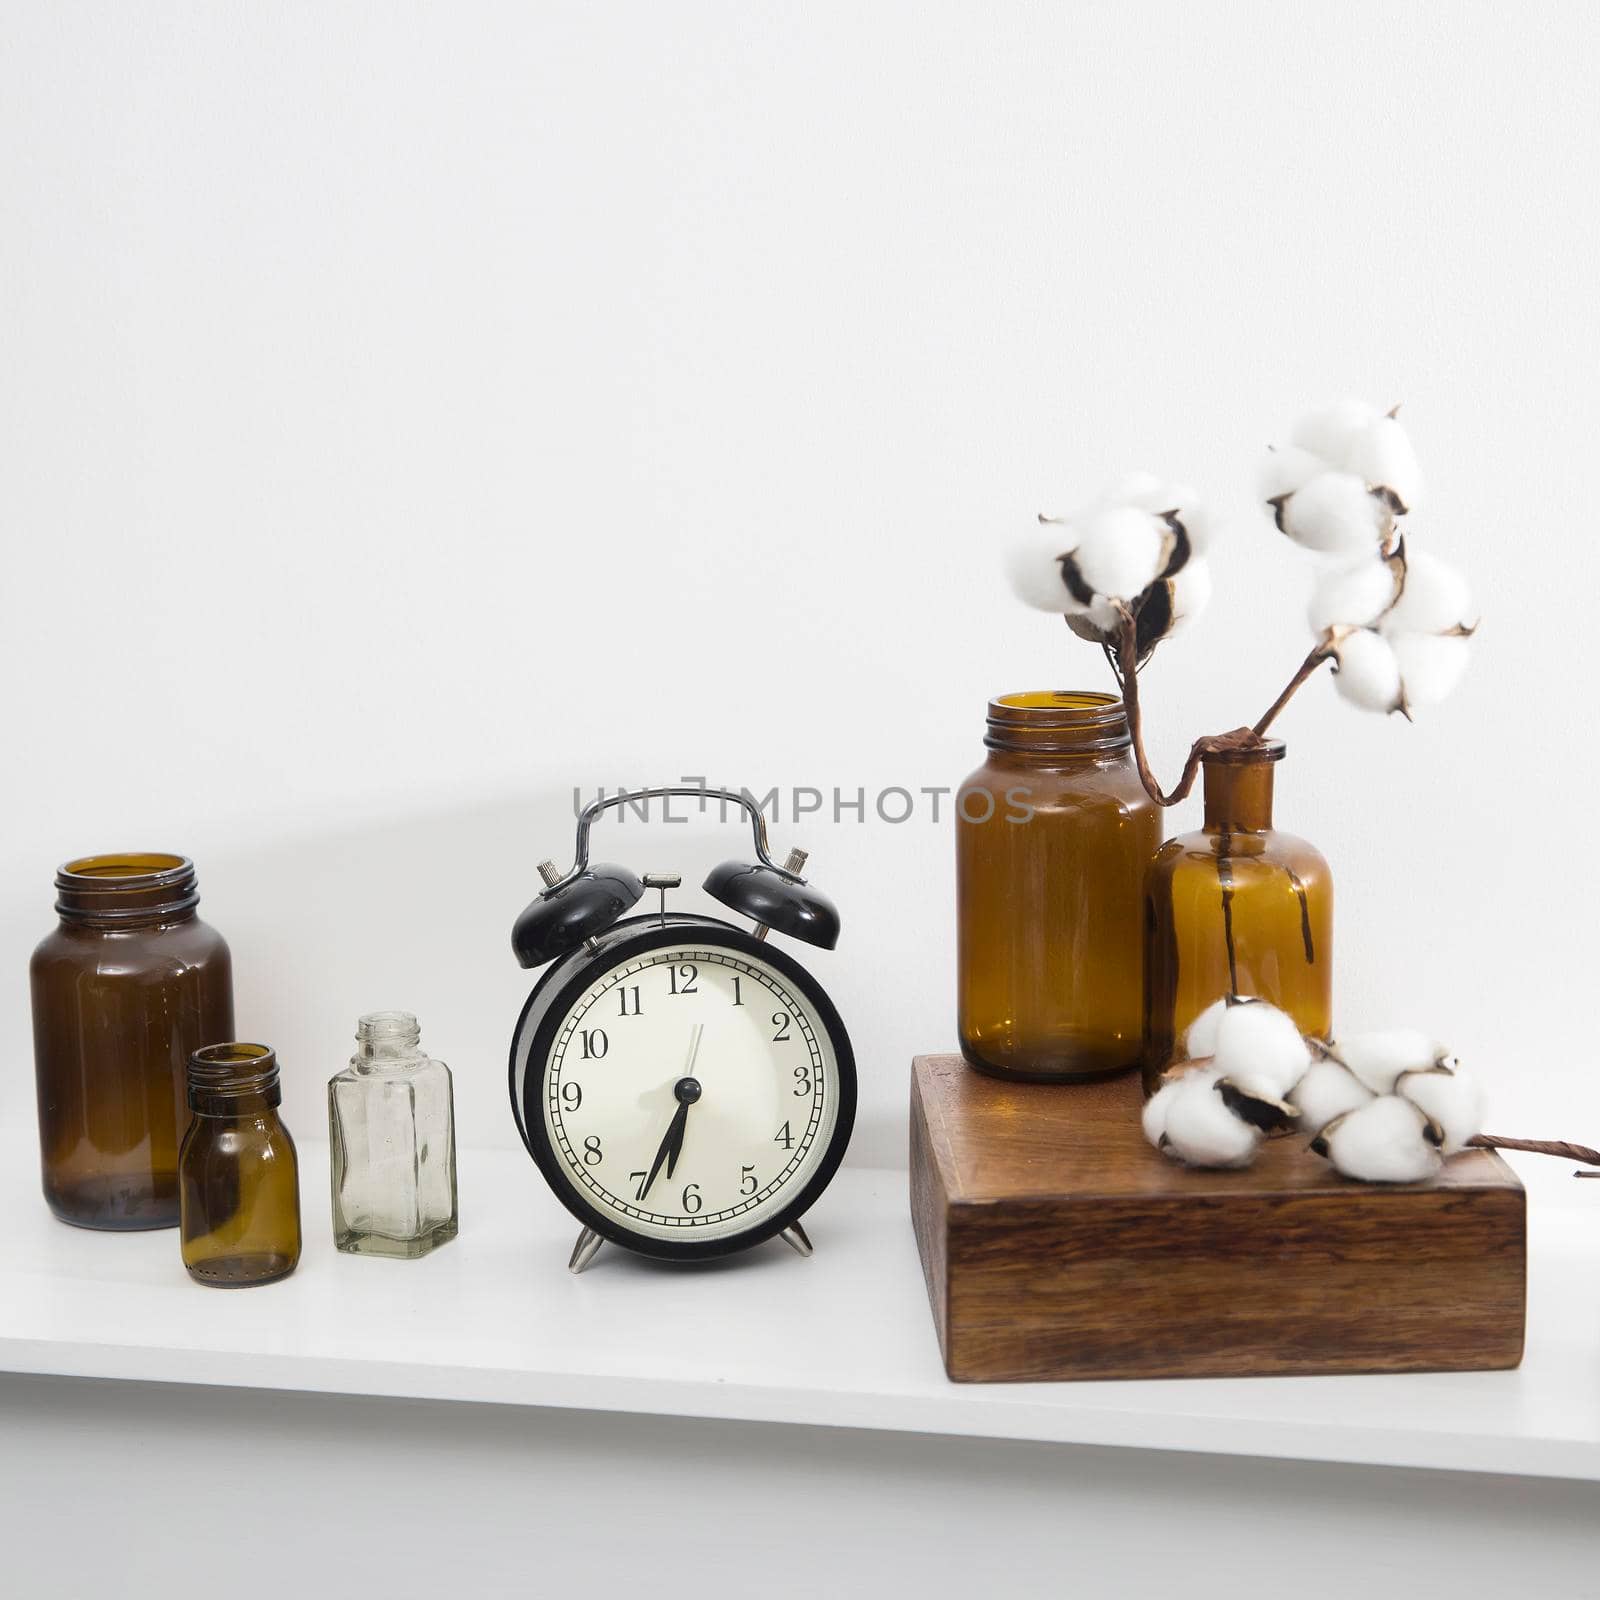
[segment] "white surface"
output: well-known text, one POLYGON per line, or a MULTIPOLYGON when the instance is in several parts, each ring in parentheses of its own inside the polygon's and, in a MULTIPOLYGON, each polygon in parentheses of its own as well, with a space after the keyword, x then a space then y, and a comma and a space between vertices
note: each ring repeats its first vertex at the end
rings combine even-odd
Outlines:
MULTIPOLYGON (((1169 782, 1190 739, 1261 711, 1304 652, 1308 568, 1248 507, 1255 454, 1303 405, 1347 392, 1403 402, 1433 490, 1417 537, 1470 572, 1488 615, 1463 689, 1414 728, 1357 714, 1320 681, 1288 713, 1280 817, 1327 853, 1338 881, 1337 1012, 1344 1026, 1425 1025, 1487 1074, 1505 1131, 1600 1139, 1600 1078, 1589 1014, 1598 856, 1578 843, 1600 772, 1584 653, 1600 574, 1589 465, 1600 429, 1595 6, 1583 4, 878 4, 371 4, 9 0, 0 52, 0 646, 7 811, 0 843, 0 1009, 24 1035, 23 960, 48 925, 54 864, 96 848, 183 848, 198 857, 206 908, 238 954, 241 1029, 280 1047, 293 1126, 311 1126, 361 1010, 408 1006, 459 1078, 464 1142, 514 1144, 498 1076, 524 982, 505 945, 540 856, 570 850, 570 790, 699 774, 756 788, 954 785, 978 761, 985 698, 1011 688, 1107 682, 1100 655, 1005 593, 1000 548, 1033 518, 1138 465, 1197 481, 1236 515, 1216 557, 1216 607, 1153 662, 1144 687, 1158 767, 1169 782)), ((814 967, 835 992, 864 1064, 863 1165, 901 1162, 908 1059, 952 1042, 952 838, 921 802, 914 820, 781 823, 843 908, 844 943, 814 967)), ((643 827, 613 826, 604 853, 688 877, 744 847, 734 829, 643 827)), ((23 1037, 0 1078, 0 1121, 32 1116, 23 1037)))
POLYGON ((194 1286, 181 1271, 176 1234, 100 1235, 55 1224, 35 1198, 29 1141, 12 1136, 3 1152, 9 1241, 0 1279, 0 1367, 25 1372, 440 1399, 1578 1478, 1600 1478, 1600 1369, 1594 1359, 1600 1292, 1589 1269, 1593 1212, 1535 1206, 1528 1358, 1519 1372, 1366 1378, 979 1386, 949 1384, 943 1375, 909 1219, 904 1172, 846 1171, 807 1221, 817 1254, 803 1261, 776 1240, 753 1255, 696 1272, 657 1267, 607 1247, 587 1274, 573 1278, 564 1267, 576 1229, 543 1189, 529 1161, 506 1151, 463 1153, 461 1237, 419 1264, 347 1258, 332 1250, 326 1216, 326 1148, 302 1143, 302 1186, 307 1250, 300 1269, 281 1285, 230 1293, 194 1286))
POLYGON ((606 1600, 646 1592, 655 1600, 773 1597, 994 1596, 1018 1600, 1084 1594, 1212 1600, 1348 1600, 1358 1577, 1369 1594, 1587 1596, 1594 1592, 1594 1484, 957 1439, 755 1424, 0 1376, 0 1533, 6 1591, 15 1600, 106 1594, 134 1600, 281 1600, 286 1580, 298 1593, 482 1598, 579 1591, 606 1600))

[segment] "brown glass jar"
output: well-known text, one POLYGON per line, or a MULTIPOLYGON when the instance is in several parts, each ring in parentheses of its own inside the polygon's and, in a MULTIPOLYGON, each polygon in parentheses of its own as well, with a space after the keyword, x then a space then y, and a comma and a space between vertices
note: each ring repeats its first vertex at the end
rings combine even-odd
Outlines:
POLYGON ((268 1046, 238 1042, 207 1046, 192 1054, 188 1077, 188 1103, 194 1114, 180 1154, 181 1234, 183 1260, 192 1278, 211 1287, 242 1287, 274 1282, 293 1272, 301 1254, 298 1164, 295 1146, 277 1110, 281 1100, 277 1057, 268 1046))
POLYGON ((1148 979, 1145 1074, 1146 1090, 1177 1055, 1190 1022, 1209 1005, 1228 994, 1258 997, 1290 1013, 1304 1034, 1327 1038, 1331 1033, 1333 884, 1327 862, 1310 843, 1273 828, 1274 771, 1286 747, 1274 739, 1252 749, 1211 753, 1203 761, 1204 823, 1202 830, 1168 840, 1156 855, 1147 883, 1148 979))
POLYGON ((1159 810, 1143 788, 1131 758, 1129 732, 1121 701, 1105 693, 1058 691, 1010 694, 990 702, 985 740, 989 758, 964 782, 957 799, 959 1038, 967 1063, 995 1076, 1047 1083, 1094 1078, 1137 1066, 1141 1055, 1144 991, 1143 876, 1160 839, 1159 810))
POLYGON ((196 874, 191 860, 171 853, 96 855, 67 862, 56 875, 58 926, 34 950, 30 970, 44 1197, 58 1219, 81 1226, 117 1230, 164 1228, 178 1223, 177 1151, 188 1121, 184 1078, 190 1054, 199 1046, 231 1037, 234 1030, 230 954, 223 937, 197 917, 196 874))

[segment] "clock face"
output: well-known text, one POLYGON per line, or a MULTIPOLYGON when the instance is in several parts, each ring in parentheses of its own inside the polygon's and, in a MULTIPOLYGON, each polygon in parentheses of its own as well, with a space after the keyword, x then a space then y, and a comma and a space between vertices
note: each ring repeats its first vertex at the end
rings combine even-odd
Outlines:
POLYGON ((753 1232, 771 1232, 836 1166, 854 1114, 853 1066, 843 1083, 834 1030, 847 1057, 849 1048, 835 1014, 796 965, 735 929, 727 941, 660 929, 648 949, 622 947, 614 961, 600 960, 584 985, 538 1029, 547 1040, 542 1077, 527 1086, 529 1118, 542 1117, 541 1166, 571 1192, 578 1212, 612 1238, 660 1242, 662 1254, 715 1253, 753 1232))

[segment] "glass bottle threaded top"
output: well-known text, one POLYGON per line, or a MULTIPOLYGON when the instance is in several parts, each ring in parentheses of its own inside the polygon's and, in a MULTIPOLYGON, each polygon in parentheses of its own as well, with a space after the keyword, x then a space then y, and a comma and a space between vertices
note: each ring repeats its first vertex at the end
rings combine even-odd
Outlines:
POLYGON ((111 930, 179 921, 192 917, 199 900, 193 860, 179 854, 156 852, 126 852, 94 855, 74 859, 59 866, 55 879, 57 913, 64 923, 111 930))
POLYGON ((1003 695, 989 702, 984 743, 988 749, 1045 761, 1085 758, 1126 750, 1131 742, 1124 705, 1118 697, 1101 691, 1033 691, 1003 695))
POLYGON ((238 1115, 264 1107, 275 1107, 282 1101, 278 1064, 274 1049, 258 1043, 233 1042, 202 1047, 192 1053, 188 1064, 187 1099, 190 1109, 201 1115, 223 1116, 238 1115))
POLYGON ((414 1014, 391 1010, 365 1014, 359 1019, 356 1036, 357 1050, 353 1064, 363 1065, 414 1060, 420 1055, 420 1027, 414 1014))

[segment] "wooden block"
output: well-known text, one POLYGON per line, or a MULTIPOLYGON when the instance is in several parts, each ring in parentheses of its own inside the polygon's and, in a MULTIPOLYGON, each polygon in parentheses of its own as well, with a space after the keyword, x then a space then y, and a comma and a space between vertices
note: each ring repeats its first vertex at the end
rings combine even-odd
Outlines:
POLYGON ((918 1056, 912 1074, 911 1191, 913 1218, 947 1373, 958 1382, 1504 1369, 1521 1362, 1525 1314, 1525 1197, 1518 1179, 1495 1153, 1475 1150, 1455 1157, 1426 1185, 1374 1186, 1343 1180, 1296 1135, 1265 1142, 1254 1166, 1238 1173, 1189 1171, 1155 1151, 1142 1137, 1138 1076, 1079 1086, 1018 1085, 983 1077, 956 1056, 918 1056))

